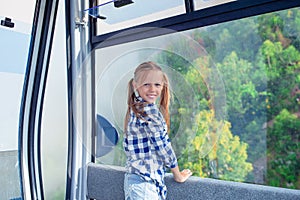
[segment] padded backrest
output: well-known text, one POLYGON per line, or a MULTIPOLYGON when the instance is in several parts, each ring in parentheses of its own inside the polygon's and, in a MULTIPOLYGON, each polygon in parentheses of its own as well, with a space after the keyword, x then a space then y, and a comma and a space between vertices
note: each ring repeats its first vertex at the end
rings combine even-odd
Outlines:
MULTIPOLYGON (((197 200, 201 199, 210 200, 220 199, 225 200, 232 200, 236 199, 241 200, 294 200, 300 199, 300 190, 295 190, 273 187, 227 181, 206 178, 192 177, 185 183, 176 183, 173 179, 171 174, 168 174, 165 180, 168 188, 168 199, 173 200, 197 200)), ((92 199, 107 200, 120 200, 124 199, 123 184, 125 169, 121 167, 102 165, 91 163, 87 165, 87 197, 92 199)))

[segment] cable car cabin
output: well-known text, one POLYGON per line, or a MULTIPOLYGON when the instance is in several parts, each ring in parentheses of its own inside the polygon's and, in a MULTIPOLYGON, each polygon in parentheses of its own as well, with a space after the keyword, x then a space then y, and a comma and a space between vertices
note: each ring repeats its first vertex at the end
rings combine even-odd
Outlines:
POLYGON ((1 59, 0 71, 1 91, 0 133, 1 179, 0 199, 124 199, 123 187, 126 158, 123 148, 125 114, 127 109, 127 86, 136 67, 142 62, 152 61, 160 65, 169 78, 171 98, 170 107, 170 126, 168 132, 180 169, 189 168, 194 174, 185 183, 176 183, 168 169, 165 180, 168 190, 167 199, 300 199, 300 131, 300 0, 168 0, 160 1, 156 0, 68 1, 24 0, 16 5, 7 0, 0 9, 1 59))

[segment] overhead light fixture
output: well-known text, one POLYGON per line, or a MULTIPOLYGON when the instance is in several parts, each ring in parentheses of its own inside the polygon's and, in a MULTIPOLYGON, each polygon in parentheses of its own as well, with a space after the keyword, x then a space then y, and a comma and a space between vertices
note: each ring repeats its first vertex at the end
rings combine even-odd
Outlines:
POLYGON ((118 8, 121 7, 134 3, 132 0, 115 0, 114 3, 114 7, 118 8))

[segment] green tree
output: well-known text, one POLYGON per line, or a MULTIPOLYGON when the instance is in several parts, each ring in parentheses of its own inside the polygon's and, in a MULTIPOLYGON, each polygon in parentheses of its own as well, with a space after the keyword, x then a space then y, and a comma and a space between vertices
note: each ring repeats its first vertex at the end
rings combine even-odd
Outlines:
POLYGON ((300 71, 300 52, 293 46, 289 46, 284 49, 280 42, 273 42, 269 40, 266 40, 261 47, 263 55, 267 64, 268 84, 267 92, 268 94, 268 119, 271 120, 277 115, 285 108, 292 111, 295 107, 296 102, 297 103, 291 94, 292 91, 295 86, 300 84, 298 76, 298 72, 300 71))
POLYGON ((228 119, 232 125, 232 131, 234 135, 239 135, 243 141, 247 141, 249 145, 249 157, 252 162, 264 156, 265 150, 265 135, 262 129, 264 121, 265 123, 266 103, 266 91, 267 81, 265 73, 264 65, 259 65, 259 62, 255 65, 249 61, 239 58, 237 52, 230 52, 232 53, 225 57, 222 63, 217 64, 219 70, 222 75, 224 83, 224 87, 226 88, 226 100, 228 119))
POLYGON ((285 109, 283 109, 278 116, 276 116, 273 126, 270 129, 268 133, 268 166, 267 181, 269 185, 291 188, 295 189, 300 187, 300 145, 300 121, 295 114, 292 114, 285 109))
POLYGON ((198 128, 195 136, 188 147, 183 152, 183 154, 180 158, 179 163, 182 167, 191 169, 196 176, 217 178, 225 180, 244 181, 249 172, 253 169, 251 163, 247 162, 247 144, 240 141, 239 136, 233 136, 230 130, 230 123, 228 122, 217 121, 212 111, 207 110, 199 112, 197 120, 198 128))

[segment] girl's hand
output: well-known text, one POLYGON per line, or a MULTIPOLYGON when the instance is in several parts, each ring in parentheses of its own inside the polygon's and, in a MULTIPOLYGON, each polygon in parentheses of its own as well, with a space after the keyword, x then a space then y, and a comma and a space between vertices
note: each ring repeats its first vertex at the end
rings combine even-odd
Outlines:
POLYGON ((176 167, 172 169, 171 170, 174 176, 174 180, 177 182, 182 183, 186 181, 192 174, 192 173, 189 169, 185 169, 180 172, 178 167, 176 167))

